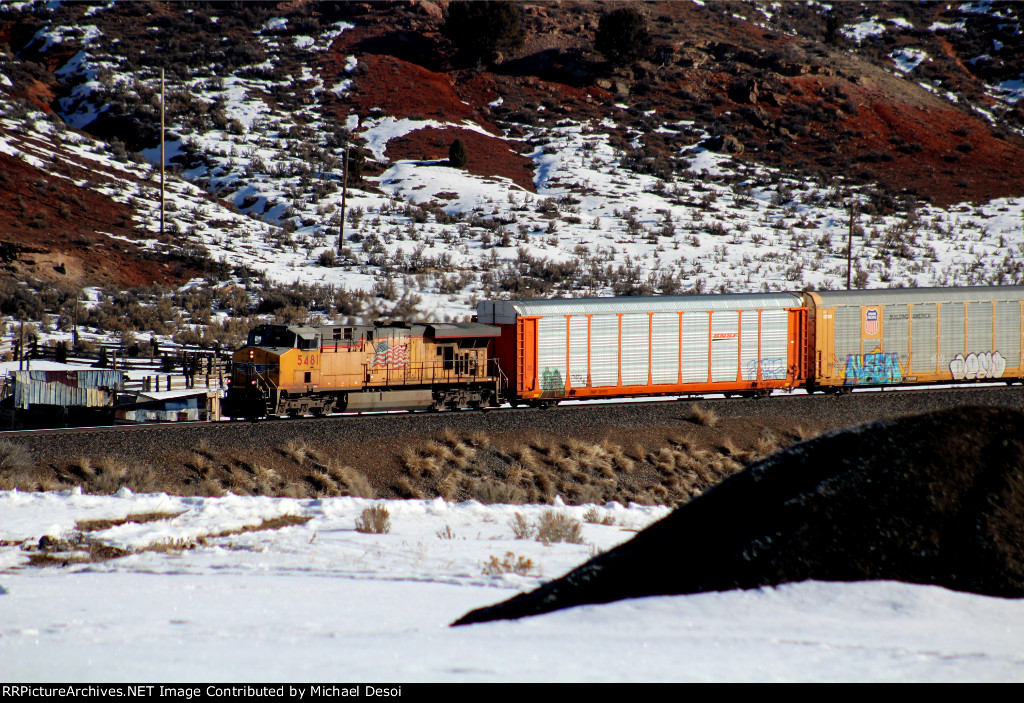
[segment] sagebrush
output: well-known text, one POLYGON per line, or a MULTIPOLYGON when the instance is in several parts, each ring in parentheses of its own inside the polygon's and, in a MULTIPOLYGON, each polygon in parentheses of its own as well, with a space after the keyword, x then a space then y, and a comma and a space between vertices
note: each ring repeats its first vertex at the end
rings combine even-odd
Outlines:
POLYGON ((376 505, 365 508, 356 522, 355 528, 357 532, 368 534, 382 534, 390 532, 391 526, 390 513, 386 507, 382 505, 376 505))

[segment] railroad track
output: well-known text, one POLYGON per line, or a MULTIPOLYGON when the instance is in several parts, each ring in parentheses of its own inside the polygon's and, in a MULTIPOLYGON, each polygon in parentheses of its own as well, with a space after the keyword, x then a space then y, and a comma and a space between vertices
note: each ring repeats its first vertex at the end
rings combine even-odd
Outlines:
POLYGON ((833 428, 886 418, 965 406, 990 406, 1024 408, 1024 386, 993 385, 989 386, 859 392, 843 396, 781 394, 765 399, 722 398, 570 403, 546 411, 533 408, 499 408, 486 411, 461 411, 345 414, 272 420, 151 424, 1 432, 0 439, 25 445, 40 462, 62 462, 81 456, 118 456, 128 460, 147 461, 172 453, 193 450, 202 443, 214 449, 237 447, 260 448, 280 446, 292 440, 314 444, 379 444, 384 451, 399 438, 433 437, 446 430, 500 434, 545 431, 568 437, 578 434, 594 435, 608 428, 642 428, 670 426, 689 421, 691 403, 698 402, 723 418, 782 419, 807 422, 817 427, 833 428))

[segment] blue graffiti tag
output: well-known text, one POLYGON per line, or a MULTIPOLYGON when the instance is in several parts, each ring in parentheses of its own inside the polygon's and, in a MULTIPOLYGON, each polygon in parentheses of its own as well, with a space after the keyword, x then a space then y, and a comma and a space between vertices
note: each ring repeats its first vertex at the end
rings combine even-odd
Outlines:
MULTIPOLYGON (((777 380, 786 378, 786 359, 782 358, 776 359, 760 359, 761 380, 777 380)), ((758 360, 754 359, 747 362, 746 369, 746 379, 757 379, 758 360)))
POLYGON ((880 352, 876 351, 868 354, 847 356, 845 371, 845 385, 898 383, 905 377, 897 354, 880 352))

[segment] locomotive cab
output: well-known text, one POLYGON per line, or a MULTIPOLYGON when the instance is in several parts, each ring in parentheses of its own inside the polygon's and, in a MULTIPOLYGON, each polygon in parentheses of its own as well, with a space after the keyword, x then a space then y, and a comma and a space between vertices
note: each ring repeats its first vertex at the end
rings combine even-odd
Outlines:
POLYGON ((259 417, 276 412, 282 397, 314 388, 318 382, 318 361, 320 348, 320 333, 313 328, 281 325, 260 325, 250 331, 245 345, 234 353, 231 382, 224 404, 224 414, 234 417, 259 417))

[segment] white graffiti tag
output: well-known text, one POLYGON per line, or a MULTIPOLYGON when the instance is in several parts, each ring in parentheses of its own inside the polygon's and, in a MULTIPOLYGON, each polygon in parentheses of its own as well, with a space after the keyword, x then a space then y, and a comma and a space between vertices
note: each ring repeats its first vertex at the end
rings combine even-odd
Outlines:
POLYGON ((986 352, 978 354, 972 353, 965 358, 962 354, 958 354, 949 364, 949 368, 955 380, 972 380, 990 378, 998 378, 1002 376, 1006 367, 1006 359, 996 350, 995 352, 986 352))

